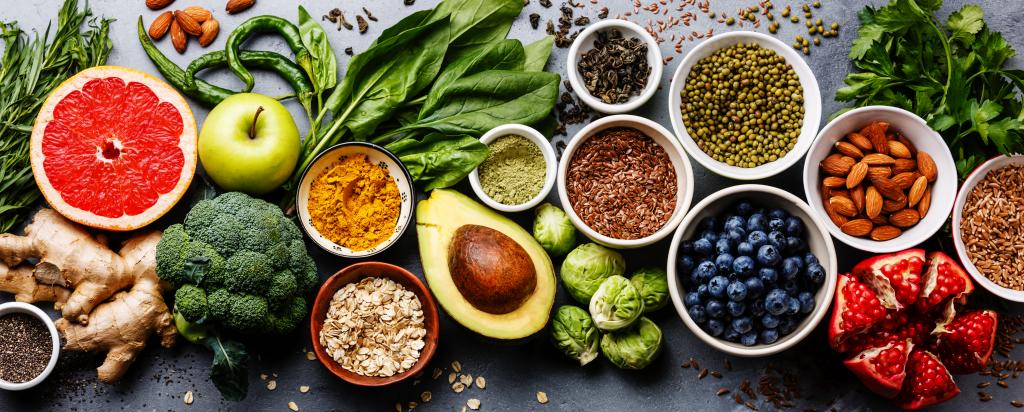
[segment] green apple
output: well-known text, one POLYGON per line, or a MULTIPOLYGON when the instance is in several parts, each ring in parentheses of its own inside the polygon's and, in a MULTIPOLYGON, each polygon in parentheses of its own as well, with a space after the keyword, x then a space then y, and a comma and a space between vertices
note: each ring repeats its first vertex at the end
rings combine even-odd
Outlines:
POLYGON ((290 113, 280 102, 268 96, 252 93, 239 93, 225 99, 210 111, 203 124, 198 141, 198 152, 200 161, 208 176, 220 187, 228 191, 239 191, 251 194, 264 194, 276 189, 288 179, 296 166, 300 149, 300 141, 298 129, 290 113))

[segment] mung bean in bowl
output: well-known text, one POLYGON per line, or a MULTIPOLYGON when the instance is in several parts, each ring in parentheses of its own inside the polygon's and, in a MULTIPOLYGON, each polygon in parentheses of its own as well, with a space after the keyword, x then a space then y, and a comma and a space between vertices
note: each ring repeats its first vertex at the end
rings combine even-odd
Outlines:
POLYGON ((519 124, 506 124, 490 130, 480 138, 481 142, 489 146, 488 157, 469 176, 471 186, 478 198, 489 207, 502 212, 521 212, 537 206, 550 192, 554 185, 557 166, 557 159, 553 148, 548 140, 539 132, 531 127, 519 124))
POLYGON ((641 117, 629 115, 614 115, 599 119, 583 128, 571 139, 563 152, 557 173, 557 185, 560 201, 573 224, 585 235, 595 242, 613 248, 638 248, 652 244, 668 236, 682 220, 692 202, 694 181, 692 168, 677 139, 667 130, 657 123, 641 117))
POLYGON ((756 32, 741 31, 715 35, 699 44, 684 57, 673 76, 669 96, 669 115, 675 132, 687 152, 700 164, 719 175, 738 180, 753 180, 766 178, 781 172, 796 163, 809 148, 816 135, 821 115, 821 99, 817 81, 812 71, 796 51, 776 38, 756 32))
POLYGON ((953 207, 953 238, 957 253, 964 267, 977 283, 1001 298, 1017 302, 1024 302, 1024 237, 1024 228, 1019 219, 1024 213, 1024 155, 995 157, 980 165, 964 180, 953 207))
POLYGON ((599 112, 610 114, 626 113, 636 109, 648 101, 656 92, 662 75, 663 65, 661 52, 657 42, 647 31, 637 24, 622 19, 607 19, 591 25, 581 32, 570 46, 566 67, 568 79, 574 91, 586 105, 599 112))

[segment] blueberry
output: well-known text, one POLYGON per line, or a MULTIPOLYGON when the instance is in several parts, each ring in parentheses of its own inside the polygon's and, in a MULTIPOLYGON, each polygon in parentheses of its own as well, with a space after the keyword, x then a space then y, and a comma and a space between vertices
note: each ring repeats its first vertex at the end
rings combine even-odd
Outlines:
POLYGON ((749 216, 754 210, 753 206, 750 202, 745 200, 740 200, 742 201, 737 202, 734 207, 734 211, 738 214, 742 216, 749 216))
POLYGON ((688 307, 687 311, 691 319, 692 320, 697 323, 703 323, 706 319, 705 306, 696 306, 688 307))
POLYGON ((686 240, 688 241, 682 241, 680 244, 679 249, 679 253, 682 255, 689 255, 693 253, 693 243, 694 242, 686 240))
POLYGON ((815 263, 819 263, 819 262, 815 255, 811 253, 807 252, 809 253, 804 254, 803 259, 806 266, 810 266, 810 265, 815 263))
POLYGON ((777 316, 770 314, 764 314, 761 318, 761 323, 764 328, 776 328, 779 324, 779 319, 777 316))
POLYGON ((755 266, 754 261, 751 257, 747 256, 742 256, 735 258, 733 264, 733 271, 741 276, 747 276, 753 273, 755 266))
POLYGON ((690 274, 695 266, 695 261, 691 256, 687 255, 682 255, 678 260, 678 267, 681 274, 688 275, 690 274))
POLYGON ((759 297, 763 294, 764 290, 764 284, 760 278, 756 276, 752 276, 744 280, 747 290, 747 296, 750 298, 755 298, 759 297))
POLYGON ((698 292, 689 292, 685 294, 684 302, 685 306, 689 307, 699 305, 701 304, 701 298, 698 292))
POLYGON ((747 242, 752 246, 753 250, 757 250, 768 242, 768 238, 765 232, 759 230, 755 230, 750 232, 747 236, 747 242))
POLYGON ((738 342, 741 334, 730 327, 727 327, 723 334, 724 339, 730 342, 738 342))
POLYGON ((792 297, 787 298, 787 304, 786 315, 794 315, 800 312, 801 307, 801 303, 798 298, 792 297))
POLYGON ((798 256, 791 256, 786 258, 786 260, 791 260, 794 264, 798 266, 799 270, 803 270, 806 266, 803 259, 798 256))
POLYGON ((753 326, 753 323, 750 317, 737 317, 732 320, 731 325, 733 329, 742 334, 752 330, 753 326))
POLYGON ((729 282, 728 278, 724 276, 719 275, 710 279, 708 283, 708 287, 710 295, 716 298, 723 298, 726 294, 726 292, 729 282))
POLYGON ((787 299, 788 297, 785 291, 781 289, 774 289, 769 292, 765 299, 765 308, 768 313, 778 316, 786 312, 787 308, 787 299))
POLYGON ((741 344, 748 347, 757 345, 758 339, 758 335, 757 331, 750 331, 743 334, 740 339, 741 344))
POLYGON ((806 272, 808 280, 815 285, 821 285, 825 280, 826 276, 825 269, 820 264, 816 263, 809 264, 806 272))
POLYGON ((724 253, 718 255, 715 260, 715 264, 719 272, 724 273, 729 273, 732 269, 733 262, 734 260, 733 256, 728 253, 724 253))
POLYGON ((697 286, 697 293, 700 298, 703 299, 710 297, 710 292, 709 294, 708 286, 705 284, 701 284, 697 286))
POLYGON ((703 325, 703 329, 712 336, 716 337, 721 336, 725 329, 725 324, 721 321, 716 319, 710 319, 703 325))
POLYGON ((799 293, 798 298, 801 306, 800 309, 800 313, 807 314, 814 310, 815 306, 815 302, 814 295, 810 292, 804 292, 799 293))
POLYGON ((794 236, 801 236, 804 230, 804 226, 802 220, 796 217, 790 217, 785 220, 785 231, 787 235, 794 236))
POLYGON ((784 234, 780 231, 772 231, 767 234, 768 243, 774 246, 779 251, 783 250, 786 245, 786 238, 784 234))
POLYGON ((780 218, 771 218, 768 222, 768 229, 771 231, 782 231, 785 226, 785 221, 780 218))
POLYGON ((717 275, 716 267, 714 262, 708 261, 702 261, 696 268, 693 272, 693 276, 698 284, 707 283, 711 279, 717 275))
POLYGON ((732 247, 730 240, 724 237, 720 237, 715 243, 714 250, 716 255, 731 253, 732 247))
POLYGON ((726 303, 727 312, 732 316, 739 316, 743 315, 746 311, 746 304, 742 302, 730 301, 726 303))
POLYGON ((723 227, 726 232, 733 229, 742 228, 745 226, 746 221, 743 217, 737 216, 730 216, 726 221, 723 227))
POLYGON ((717 217, 711 216, 702 219, 699 224, 699 228, 703 230, 714 230, 717 226, 717 217))
POLYGON ((769 287, 776 284, 778 277, 778 273, 775 269, 771 268, 761 268, 758 272, 758 277, 766 287, 769 287))
POLYGON ((760 343, 765 344, 771 344, 775 342, 779 339, 779 332, 775 329, 766 329, 761 331, 759 338, 760 343))
POLYGON ((806 243, 801 238, 794 236, 790 236, 786 238, 786 248, 787 252, 792 253, 797 253, 801 252, 806 249, 806 243))
POLYGON ((738 244, 746 239, 746 231, 741 228, 729 229, 725 236, 732 244, 738 244))
POLYGON ((694 251, 697 255, 707 257, 712 255, 713 250, 713 246, 711 241, 705 238, 701 238, 696 240, 693 245, 694 251))
POLYGON ((770 244, 768 244, 760 247, 757 254, 757 262, 764 266, 772 267, 779 263, 781 256, 778 248, 770 244))
POLYGON ((781 335, 787 335, 791 333, 795 330, 798 325, 799 324, 790 317, 785 317, 780 320, 780 324, 778 330, 781 335))
POLYGON ((754 252, 753 248, 751 244, 745 241, 738 243, 736 250, 738 255, 747 256, 753 256, 754 252))
POLYGON ((713 318, 722 318, 725 314, 725 305, 722 301, 715 299, 711 299, 706 303, 705 308, 705 312, 708 317, 713 318))
POLYGON ((719 234, 713 230, 705 230, 700 234, 700 238, 706 239, 712 243, 716 242, 719 238, 719 234))
POLYGON ((753 213, 747 220, 746 228, 748 232, 759 231, 764 231, 766 228, 767 220, 763 214, 753 213))
POLYGON ((738 281, 733 281, 728 285, 727 290, 727 295, 731 301, 739 302, 745 300, 747 296, 748 292, 747 286, 744 282, 738 281))
POLYGON ((783 284, 783 290, 785 290, 788 295, 796 296, 801 290, 798 280, 792 279, 794 280, 786 280, 783 284))
POLYGON ((796 279, 800 272, 800 266, 797 262, 799 258, 795 259, 791 258, 785 258, 782 263, 780 272, 784 280, 789 280, 796 279))
POLYGON ((761 316, 765 314, 765 306, 764 299, 758 299, 751 303, 750 306, 749 311, 751 315, 756 317, 761 316))
POLYGON ((784 219, 790 215, 785 211, 786 210, 776 208, 771 210, 768 214, 768 218, 773 218, 784 219))

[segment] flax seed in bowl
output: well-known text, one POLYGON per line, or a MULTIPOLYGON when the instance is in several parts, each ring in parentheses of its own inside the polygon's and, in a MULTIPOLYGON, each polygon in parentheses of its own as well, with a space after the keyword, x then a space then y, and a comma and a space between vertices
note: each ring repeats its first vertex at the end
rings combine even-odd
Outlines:
POLYGON ((559 166, 557 185, 560 199, 574 225, 596 243, 615 248, 635 248, 648 245, 666 237, 679 223, 689 208, 693 193, 693 176, 692 169, 678 142, 673 135, 657 123, 640 117, 628 115, 616 115, 603 118, 590 124, 573 137, 564 151, 559 166))

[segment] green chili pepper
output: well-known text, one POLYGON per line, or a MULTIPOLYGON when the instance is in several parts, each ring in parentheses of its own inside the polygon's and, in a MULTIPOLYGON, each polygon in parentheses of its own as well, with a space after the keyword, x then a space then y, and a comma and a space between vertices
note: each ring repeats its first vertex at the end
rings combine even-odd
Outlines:
POLYGON ((211 108, 235 92, 213 85, 199 79, 190 86, 186 80, 186 72, 162 54, 152 42, 148 35, 140 15, 138 23, 138 37, 144 50, 159 71, 167 81, 171 85, 198 102, 204 107, 211 108))
MULTIPOLYGON (((263 69, 275 72, 287 81, 295 92, 295 96, 309 114, 312 110, 313 87, 302 68, 286 57, 275 52, 263 51, 241 51, 240 56, 242 63, 248 67, 263 69)), ((186 78, 196 82, 203 81, 195 77, 197 73, 206 69, 224 66, 228 63, 227 52, 220 50, 205 54, 190 63, 185 73, 186 78)))
MULTIPOLYGON (((254 85, 254 79, 252 75, 246 68, 240 58, 239 51, 241 44, 254 34, 272 32, 278 33, 286 42, 295 55, 297 64, 308 72, 311 63, 309 53, 303 45, 300 32, 297 26, 285 19, 275 16, 265 15, 252 18, 244 22, 231 32, 227 40, 225 49, 228 65, 231 71, 237 75, 245 84, 243 91, 248 92, 252 90, 254 85)), ((194 81, 190 77, 187 81, 194 81)))

